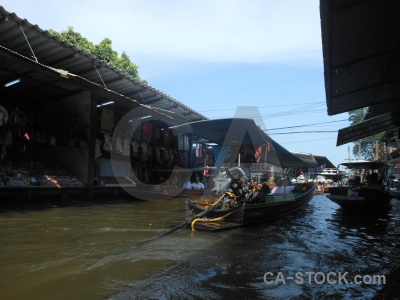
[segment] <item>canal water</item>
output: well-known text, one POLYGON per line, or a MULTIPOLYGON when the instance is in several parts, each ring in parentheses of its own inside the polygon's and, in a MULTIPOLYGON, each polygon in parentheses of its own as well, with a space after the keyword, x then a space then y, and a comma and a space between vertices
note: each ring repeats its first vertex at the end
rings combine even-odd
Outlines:
POLYGON ((394 208, 389 214, 374 218, 353 217, 345 215, 338 207, 323 195, 314 197, 306 209, 295 214, 264 224, 218 232, 192 232, 188 229, 178 230, 169 235, 146 242, 161 235, 185 217, 185 199, 172 199, 153 202, 105 202, 86 205, 82 203, 44 204, 29 207, 2 209, 0 216, 0 299, 277 299, 395 299, 399 299, 400 271, 400 201, 394 200, 394 208), (358 283, 351 283, 356 277, 358 283))

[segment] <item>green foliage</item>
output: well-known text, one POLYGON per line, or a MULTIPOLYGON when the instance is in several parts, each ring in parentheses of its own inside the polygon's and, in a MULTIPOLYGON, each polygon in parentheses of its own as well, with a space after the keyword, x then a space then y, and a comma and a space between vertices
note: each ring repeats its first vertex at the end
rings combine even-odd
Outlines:
POLYGON ((119 58, 116 66, 121 69, 128 73, 136 78, 139 78, 138 69, 139 67, 135 64, 131 62, 128 55, 124 52, 120 55, 122 56, 119 58))
POLYGON ((105 38, 97 45, 95 45, 95 48, 92 54, 96 56, 105 62, 111 65, 116 66, 118 59, 118 53, 112 49, 112 42, 109 38, 105 38))
MULTIPOLYGON (((358 159, 371 160, 375 160, 377 143, 383 135, 383 131, 382 133, 375 134, 371 136, 366 137, 356 142, 354 142, 354 146, 352 150, 354 156, 358 159)), ((362 122, 365 112, 365 109, 357 109, 359 110, 349 111, 349 120, 352 126, 362 122)), ((384 157, 384 152, 383 145, 378 145, 378 157, 384 157)))
POLYGON ((130 61, 129 57, 124 51, 120 58, 117 52, 112 49, 112 41, 108 38, 104 38, 100 43, 96 45, 86 39, 87 38, 82 37, 80 33, 74 31, 72 26, 68 26, 67 31, 58 32, 51 29, 48 31, 52 34, 59 37, 61 39, 66 41, 80 49, 99 58, 101 60, 111 65, 120 69, 130 75, 138 79, 140 79, 138 70, 139 66, 130 61))
POLYGON ((48 31, 52 34, 57 36, 61 39, 66 41, 76 46, 77 48, 81 49, 86 52, 92 54, 95 48, 95 45, 91 42, 89 41, 85 38, 81 36, 81 34, 74 31, 72 26, 68 26, 67 30, 59 33, 51 29, 48 31))

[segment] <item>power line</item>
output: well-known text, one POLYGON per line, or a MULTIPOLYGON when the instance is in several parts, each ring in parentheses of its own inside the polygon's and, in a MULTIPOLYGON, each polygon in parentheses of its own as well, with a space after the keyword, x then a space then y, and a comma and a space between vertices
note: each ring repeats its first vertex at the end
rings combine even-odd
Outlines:
MULTIPOLYGON (((310 102, 306 103, 293 104, 281 105, 273 105, 261 106, 257 106, 257 108, 272 108, 277 107, 294 106, 298 106, 306 104, 325 104, 325 102, 310 102)), ((207 112, 218 111, 222 111, 237 110, 237 108, 228 108, 224 109, 206 110, 204 110, 198 111, 202 113, 207 112)), ((253 108, 253 106, 249 106, 247 107, 252 108, 253 108)), ((246 108, 247 106, 245 106, 243 107, 246 108)))
POLYGON ((278 133, 272 133, 268 135, 271 135, 288 134, 295 134, 312 133, 337 133, 338 131, 336 130, 334 131, 310 131, 294 132, 278 133))
POLYGON ((289 129, 300 127, 312 126, 317 125, 325 124, 338 122, 349 121, 346 119, 342 119, 344 120, 339 120, 327 122, 317 123, 312 124, 300 125, 286 127, 276 128, 265 130, 266 131, 276 130, 289 129))
MULTIPOLYGON (((198 51, 203 50, 220 48, 227 47, 242 45, 257 43, 267 42, 275 40, 280 40, 288 38, 302 37, 316 34, 318 33, 312 33, 308 34, 298 35, 291 36, 279 37, 271 39, 252 41, 244 42, 240 43, 236 43, 220 45, 208 47, 190 49, 177 51, 172 51, 153 54, 135 56, 135 59, 136 58, 161 55, 178 53, 187 52, 198 51)), ((289 49, 293 49, 291 48, 286 48, 289 49)), ((306 46, 301 46, 304 47, 306 46)), ((298 48, 300 47, 295 47, 298 48)))

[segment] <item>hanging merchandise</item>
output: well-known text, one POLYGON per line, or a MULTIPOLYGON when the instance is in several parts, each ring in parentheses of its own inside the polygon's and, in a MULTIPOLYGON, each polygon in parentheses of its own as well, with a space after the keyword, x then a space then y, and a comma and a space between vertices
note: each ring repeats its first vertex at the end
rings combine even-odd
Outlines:
POLYGON ((149 143, 151 142, 152 132, 152 124, 150 122, 146 121, 142 123, 142 133, 143 131, 142 137, 143 135, 142 139, 147 143, 149 143))
POLYGON ((150 145, 145 147, 147 147, 147 157, 146 158, 148 161, 149 157, 151 157, 153 152, 152 153, 153 149, 152 151, 152 146, 150 145))
POLYGON ((183 140, 183 134, 179 133, 178 136, 178 150, 182 150, 184 149, 183 140))
POLYGON ((112 144, 111 141, 111 136, 106 134, 104 136, 104 144, 103 148, 104 150, 109 152, 113 150, 112 144))
POLYGON ((189 159, 187 151, 184 151, 183 154, 183 166, 184 168, 188 168, 189 163, 189 159))
POLYGON ((184 150, 189 150, 190 148, 189 141, 189 137, 186 135, 184 135, 184 150))
POLYGON ((148 147, 146 143, 142 142, 140 145, 140 146, 142 150, 142 157, 143 161, 147 161, 149 154, 149 152, 151 156, 151 147, 148 147))
POLYGON ((170 146, 171 137, 171 133, 169 129, 168 128, 164 128, 163 130, 162 128, 163 140, 163 146, 167 148, 171 147, 170 146))
POLYGON ((8 120, 8 111, 2 106, 0 106, 0 126, 2 126, 6 124, 8 120))
POLYGON ((131 143, 132 149, 132 156, 137 158, 138 157, 138 153, 139 143, 135 140, 131 143))
POLYGON ((141 124, 137 119, 133 119, 129 121, 130 125, 129 133, 128 135, 132 134, 131 138, 134 140, 140 140, 141 138, 141 124))
POLYGON ((168 164, 170 159, 168 150, 164 148, 164 161, 167 165, 168 164))
POLYGON ((174 155, 172 149, 169 149, 169 164, 172 165, 174 164, 174 155))
POLYGON ((156 149, 156 158, 159 163, 160 161, 161 155, 160 151, 160 147, 157 146, 156 149))
POLYGON ((101 140, 96 138, 95 145, 95 158, 97 158, 101 156, 102 156, 101 151, 101 140))
POLYGON ((130 154, 130 147, 128 138, 124 138, 126 139, 123 142, 123 146, 122 155, 125 156, 129 156, 130 154))
POLYGON ((120 137, 117 137, 116 140, 115 149, 116 153, 122 153, 122 141, 120 137))

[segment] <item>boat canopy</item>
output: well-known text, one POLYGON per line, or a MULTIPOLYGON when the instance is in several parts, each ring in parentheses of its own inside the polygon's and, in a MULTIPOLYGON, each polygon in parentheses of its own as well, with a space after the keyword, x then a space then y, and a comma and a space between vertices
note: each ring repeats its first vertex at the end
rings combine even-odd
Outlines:
POLYGON ((293 154, 297 157, 299 158, 314 168, 317 168, 318 165, 317 162, 314 157, 311 153, 306 153, 290 152, 293 154))
POLYGON ((379 170, 384 169, 386 165, 386 163, 382 162, 374 161, 376 162, 362 161, 356 161, 354 162, 350 162, 342 163, 339 165, 345 166, 351 169, 362 169, 379 170))
POLYGON ((218 119, 198 121, 171 127, 175 134, 192 134, 193 141, 198 140, 206 141, 208 143, 215 143, 222 146, 233 146, 252 145, 256 149, 263 146, 267 146, 268 151, 265 157, 267 163, 285 168, 292 167, 313 167, 297 157, 276 142, 255 124, 254 120, 243 118, 225 118, 223 119, 218 119))

